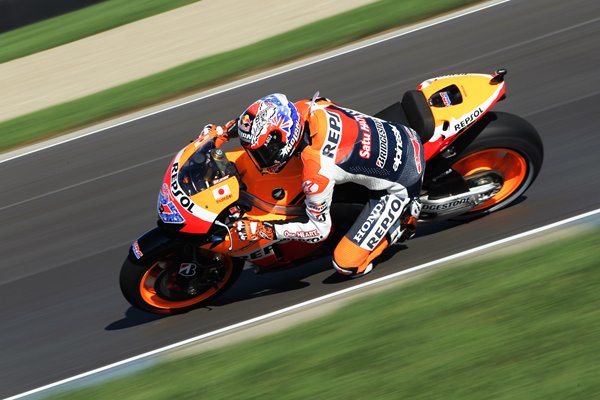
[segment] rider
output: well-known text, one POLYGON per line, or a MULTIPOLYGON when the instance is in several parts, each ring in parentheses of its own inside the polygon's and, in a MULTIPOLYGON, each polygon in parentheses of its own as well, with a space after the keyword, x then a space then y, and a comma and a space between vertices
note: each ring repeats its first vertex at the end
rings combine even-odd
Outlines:
POLYGON ((207 125, 202 132, 217 131, 217 147, 231 137, 239 136, 242 145, 260 172, 272 174, 280 171, 293 155, 300 155, 303 165, 303 190, 306 196, 306 216, 298 220, 269 222, 244 219, 236 222, 235 227, 240 239, 254 241, 262 237, 268 239, 288 239, 314 242, 326 239, 331 229, 330 208, 335 184, 353 182, 367 187, 372 195, 359 216, 337 246, 333 255, 333 265, 339 273, 352 276, 363 275, 372 270, 372 261, 390 245, 413 236, 420 209, 418 199, 424 171, 424 152, 419 136, 409 127, 384 121, 337 105, 325 98, 319 98, 317 93, 312 100, 302 100, 292 104, 283 94, 271 94, 253 103, 238 118, 222 126, 207 125))

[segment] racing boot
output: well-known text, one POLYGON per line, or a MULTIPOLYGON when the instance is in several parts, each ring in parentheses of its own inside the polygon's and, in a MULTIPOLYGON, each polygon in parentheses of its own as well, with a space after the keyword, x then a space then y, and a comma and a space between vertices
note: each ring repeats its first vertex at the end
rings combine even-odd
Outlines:
POLYGON ((381 254, 389 245, 387 238, 385 238, 377 245, 373 251, 369 251, 362 248, 344 236, 334 251, 332 263, 336 271, 341 274, 352 277, 358 277, 366 275, 374 269, 373 260, 381 254))
POLYGON ((401 215, 399 229, 395 232, 390 234, 390 245, 397 243, 402 243, 413 237, 416 232, 416 228, 421 209, 421 202, 417 199, 413 199, 408 205, 401 215))

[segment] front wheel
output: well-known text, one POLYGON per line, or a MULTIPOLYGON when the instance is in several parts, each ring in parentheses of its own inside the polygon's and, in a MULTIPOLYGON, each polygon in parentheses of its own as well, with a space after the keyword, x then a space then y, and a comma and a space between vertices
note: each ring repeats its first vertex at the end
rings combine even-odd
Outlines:
POLYGON ((179 254, 172 254, 139 264, 131 261, 129 257, 125 260, 120 273, 120 285, 123 295, 134 307, 147 311, 159 314, 176 314, 185 312, 203 305, 229 288, 239 276, 243 268, 243 262, 224 255, 205 251, 201 251, 194 260, 187 260, 179 254))
POLYGON ((540 171, 543 160, 543 147, 541 139, 534 127, 520 117, 507 113, 497 112, 492 114, 493 120, 481 132, 452 162, 452 168, 464 177, 470 187, 492 184, 497 188, 486 197, 481 199, 482 203, 461 217, 465 218, 474 218, 498 210, 507 206, 522 195, 534 181, 540 171))

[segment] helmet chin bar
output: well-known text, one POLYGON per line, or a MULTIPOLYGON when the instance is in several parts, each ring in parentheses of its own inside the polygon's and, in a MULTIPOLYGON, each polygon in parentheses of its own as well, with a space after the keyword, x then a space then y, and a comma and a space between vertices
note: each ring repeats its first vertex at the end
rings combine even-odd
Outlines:
POLYGON ((258 170, 262 173, 276 173, 283 168, 291 156, 284 156, 281 151, 285 148, 285 144, 276 137, 280 134, 276 132, 274 138, 267 143, 266 144, 255 149, 251 148, 245 148, 246 151, 258 170))
POLYGON ((272 165, 263 165, 257 160, 249 149, 245 149, 247 154, 258 171, 262 174, 275 174, 279 172, 287 163, 287 161, 283 163, 277 162, 272 165))

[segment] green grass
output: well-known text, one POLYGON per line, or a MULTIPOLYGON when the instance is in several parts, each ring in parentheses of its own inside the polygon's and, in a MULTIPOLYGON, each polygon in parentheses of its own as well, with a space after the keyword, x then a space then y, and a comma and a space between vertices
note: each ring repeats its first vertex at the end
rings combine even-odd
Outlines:
POLYGON ((52 107, 0 123, 0 151, 75 129, 111 117, 220 83, 244 73, 258 70, 280 64, 314 52, 332 48, 372 34, 428 17, 441 12, 476 2, 472 0, 433 0, 426 2, 419 0, 382 0, 371 4, 288 32, 247 47, 196 61, 120 86, 77 100, 52 107))
POLYGON ((169 362, 101 385, 59 395, 52 399, 212 399, 412 399, 507 400, 600 399, 600 254, 597 250, 600 231, 584 235, 510 256, 501 256, 491 261, 440 270, 409 283, 360 300, 328 316, 267 337, 169 362))
POLYGON ((51 48, 95 34, 141 19, 192 3, 199 0, 106 0, 98 4, 4 33, 0 35, 0 63, 5 62, 51 48))

